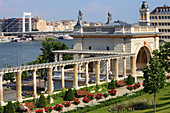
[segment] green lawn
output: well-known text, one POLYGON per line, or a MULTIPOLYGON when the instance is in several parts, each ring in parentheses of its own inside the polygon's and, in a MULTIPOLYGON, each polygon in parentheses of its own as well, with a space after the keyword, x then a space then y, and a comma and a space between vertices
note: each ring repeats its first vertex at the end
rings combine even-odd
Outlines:
MULTIPOLYGON (((170 86, 167 87, 163 89, 162 88, 158 94, 157 92, 157 97, 156 101, 157 105, 157 113, 170 113, 170 86)), ((88 113, 111 113, 107 111, 109 110, 108 109, 113 106, 111 105, 109 106, 108 106, 101 108, 98 109, 90 112, 88 113)), ((144 110, 129 112, 130 113, 153 113, 154 111, 154 109, 152 108, 144 110)), ((153 95, 146 94, 139 97, 134 98, 136 99, 138 99, 145 98, 151 100, 153 103, 154 99, 153 101, 153 95)), ((126 113, 128 113, 127 111, 126 113)))

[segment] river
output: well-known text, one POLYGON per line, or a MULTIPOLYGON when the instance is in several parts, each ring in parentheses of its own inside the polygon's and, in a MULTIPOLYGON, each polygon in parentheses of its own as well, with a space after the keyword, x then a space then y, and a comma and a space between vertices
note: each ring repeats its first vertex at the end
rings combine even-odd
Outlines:
MULTIPOLYGON (((27 64, 29 62, 36 60, 37 56, 41 54, 41 49, 40 51, 41 46, 41 42, 43 41, 32 41, 28 42, 14 42, 4 43, 0 43, 0 68, 4 68, 9 65, 13 66, 17 66, 18 64, 21 65, 22 63, 27 64)), ((73 43, 73 41, 71 40, 57 40, 59 39, 55 40, 55 41, 59 41, 63 42, 70 48, 72 47, 73 43)))

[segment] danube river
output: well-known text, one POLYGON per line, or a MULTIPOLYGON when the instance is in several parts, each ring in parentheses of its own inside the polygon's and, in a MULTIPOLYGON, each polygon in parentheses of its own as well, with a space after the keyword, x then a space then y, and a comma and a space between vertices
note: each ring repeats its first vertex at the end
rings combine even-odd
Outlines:
MULTIPOLYGON (((40 47, 41 49, 41 42, 43 41, 32 41, 28 42, 16 42, 4 43, 0 43, 0 68, 4 68, 9 65, 16 66, 19 64, 20 66, 22 63, 27 64, 29 62, 36 60, 37 56, 41 54, 40 47)), ((60 41, 64 42, 67 46, 71 48, 73 44, 73 41, 71 40, 54 40, 56 41, 60 41)))

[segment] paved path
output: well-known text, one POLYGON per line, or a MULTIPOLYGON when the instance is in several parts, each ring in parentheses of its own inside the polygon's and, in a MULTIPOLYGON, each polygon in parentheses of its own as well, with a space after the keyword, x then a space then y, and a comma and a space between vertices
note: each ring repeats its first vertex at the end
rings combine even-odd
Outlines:
MULTIPOLYGON (((126 93, 130 93, 130 91, 126 89, 126 86, 122 86, 124 87, 121 87, 117 89, 116 88, 117 92, 116 96, 111 96, 109 95, 106 99, 107 100, 111 98, 116 98, 118 96, 122 96, 126 93)), ((96 101, 96 99, 93 100, 93 105, 100 104, 97 102, 104 101, 106 100, 104 99, 99 99, 101 100, 96 101)), ((143 81, 143 79, 138 79, 138 83, 139 81, 141 83, 141 87, 135 90, 136 91, 141 90, 139 89, 143 89, 142 83, 143 81)), ((80 107, 84 107, 84 102, 83 104, 82 99, 84 98, 79 98, 80 102, 80 104, 78 106, 80 107)), ((69 106, 69 110, 72 110, 77 108, 77 106, 73 105, 72 103, 70 107, 69 106)), ((88 103, 85 104, 86 105, 92 106, 92 102, 90 102, 88 103)), ((68 108, 65 108, 64 106, 63 111, 64 112, 68 110, 68 108)), ((58 112, 53 110, 52 113, 58 113, 58 112)))

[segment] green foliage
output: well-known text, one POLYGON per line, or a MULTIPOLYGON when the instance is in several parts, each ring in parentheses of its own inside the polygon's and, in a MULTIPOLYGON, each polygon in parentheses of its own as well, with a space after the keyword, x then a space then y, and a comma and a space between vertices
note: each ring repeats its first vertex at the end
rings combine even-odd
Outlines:
POLYGON ((51 100, 51 96, 49 94, 47 97, 47 104, 49 104, 51 100))
POLYGON ((70 87, 67 92, 66 90, 66 92, 65 95, 64 100, 68 101, 72 101, 75 96, 74 93, 70 87))
POLYGON ((13 104, 15 111, 19 110, 19 105, 21 104, 17 101, 14 103, 13 104))
POLYGON ((53 94, 51 97, 55 100, 57 100, 59 96, 59 94, 53 94))
POLYGON ((170 59, 170 42, 168 42, 164 43, 161 47, 160 45, 159 53, 158 51, 157 55, 159 59, 159 61, 162 65, 162 68, 166 70, 165 71, 169 73, 170 71, 170 61, 169 63, 170 59))
MULTIPOLYGON (((28 75, 28 71, 23 71, 22 74, 22 79, 27 79, 29 74, 28 75)), ((23 62, 21 66, 25 66, 25 64, 23 62)))
POLYGON ((107 98, 109 94, 108 93, 104 93, 103 95, 105 99, 107 98))
POLYGON ((0 113, 3 113, 4 107, 2 106, 0 106, 0 113))
MULTIPOLYGON (((10 73, 5 73, 3 77, 3 78, 5 81, 10 80, 10 82, 14 82, 12 81, 16 78, 13 78, 16 76, 14 72, 10 73)), ((11 68, 11 65, 7 66, 10 68, 11 68)))
POLYGON ((108 83, 108 88, 111 89, 115 89, 116 88, 116 84, 113 78, 109 84, 108 83))
POLYGON ((132 75, 128 75, 127 85, 128 83, 128 85, 132 85, 134 82, 132 75))
POLYGON ((12 102, 10 100, 7 105, 6 104, 4 112, 7 113, 15 113, 15 109, 12 102))
POLYGON ((38 107, 42 108, 46 106, 47 104, 46 100, 44 96, 45 95, 40 95, 40 97, 38 101, 38 107))

